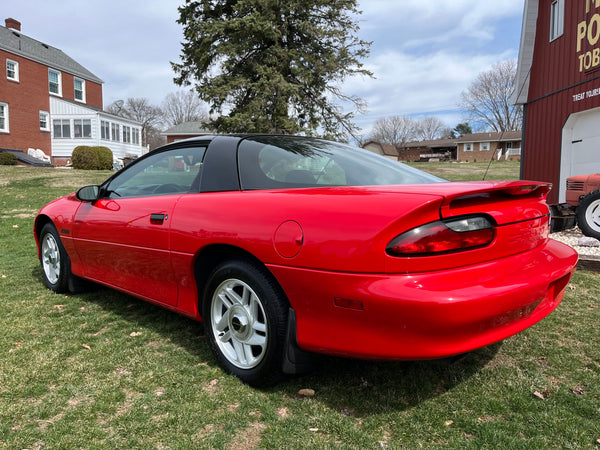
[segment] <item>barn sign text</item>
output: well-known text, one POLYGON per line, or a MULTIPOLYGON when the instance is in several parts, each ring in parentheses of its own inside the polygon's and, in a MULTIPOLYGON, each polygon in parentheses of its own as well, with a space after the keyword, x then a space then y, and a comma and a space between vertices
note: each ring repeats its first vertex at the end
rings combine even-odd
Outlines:
POLYGON ((600 13, 596 11, 590 18, 590 10, 600 8, 600 0, 586 0, 586 20, 582 21, 577 24, 577 52, 579 63, 579 71, 581 72, 600 67, 600 47, 595 47, 600 40, 600 13))

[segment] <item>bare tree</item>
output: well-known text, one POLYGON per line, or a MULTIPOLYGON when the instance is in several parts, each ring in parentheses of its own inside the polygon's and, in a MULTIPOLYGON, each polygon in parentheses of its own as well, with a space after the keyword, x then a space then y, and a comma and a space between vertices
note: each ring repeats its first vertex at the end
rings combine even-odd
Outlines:
POLYGON ((193 90, 180 91, 175 92, 167 95, 162 104, 163 120, 169 126, 174 126, 185 122, 196 121, 208 121, 208 114, 204 104, 193 90))
POLYGON ((106 108, 107 112, 136 121, 142 125, 142 145, 146 146, 149 142, 148 138, 150 129, 158 129, 162 119, 162 113, 161 109, 150 104, 147 98, 128 98, 124 105, 120 102, 114 102, 106 108))
POLYGON ((468 89, 461 94, 461 101, 459 106, 468 112, 468 120, 483 123, 485 127, 497 132, 521 130, 522 121, 522 108, 511 104, 510 98, 513 91, 517 67, 517 62, 513 60, 507 60, 495 64, 488 70, 480 73, 468 89))
POLYGON ((416 122, 415 132, 417 139, 425 141, 438 139, 442 137, 446 131, 448 127, 443 121, 438 118, 434 116, 428 116, 421 119, 416 122))
POLYGON ((382 143, 390 144, 399 147, 410 141, 415 139, 415 134, 416 124, 414 120, 407 116, 390 116, 376 121, 373 127, 372 134, 372 138, 382 143))

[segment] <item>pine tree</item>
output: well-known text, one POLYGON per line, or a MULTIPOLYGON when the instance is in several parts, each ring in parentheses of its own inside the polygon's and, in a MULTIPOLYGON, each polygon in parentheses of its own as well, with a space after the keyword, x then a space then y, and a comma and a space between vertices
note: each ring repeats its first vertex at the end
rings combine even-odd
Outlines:
POLYGON ((370 44, 353 36, 359 30, 355 18, 360 14, 355 0, 188 0, 179 9, 180 16, 178 21, 184 28, 181 63, 171 63, 177 75, 175 82, 180 85, 194 85, 201 99, 210 105, 212 113, 222 114, 210 124, 218 132, 281 133, 319 134, 338 139, 353 135, 357 129, 352 121, 355 112, 343 112, 342 104, 348 104, 360 112, 365 105, 360 98, 342 93, 338 85, 348 77, 355 75, 372 76, 359 61, 368 55, 370 44))

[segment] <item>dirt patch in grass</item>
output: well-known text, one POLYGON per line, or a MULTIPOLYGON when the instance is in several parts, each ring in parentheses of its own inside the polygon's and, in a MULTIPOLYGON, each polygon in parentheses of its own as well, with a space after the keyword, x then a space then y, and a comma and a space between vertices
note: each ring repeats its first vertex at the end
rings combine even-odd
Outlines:
POLYGON ((230 442, 227 448, 239 450, 248 450, 258 448, 261 438, 262 433, 266 427, 266 425, 262 423, 254 422, 256 423, 251 423, 248 427, 239 433, 234 440, 230 442))

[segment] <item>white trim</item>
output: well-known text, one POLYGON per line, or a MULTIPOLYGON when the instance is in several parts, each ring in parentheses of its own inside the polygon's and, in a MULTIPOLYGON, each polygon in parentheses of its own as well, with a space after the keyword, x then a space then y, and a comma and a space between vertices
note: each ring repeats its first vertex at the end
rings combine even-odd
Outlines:
POLYGON ((74 100, 78 102, 85 103, 86 103, 86 84, 85 79, 80 78, 78 77, 74 77, 73 82, 74 86, 74 100), (81 82, 81 86, 82 98, 78 99, 76 95, 77 95, 76 82, 79 82, 77 81, 81 82))
POLYGON ((473 143, 465 143, 464 146, 464 151, 467 152, 472 152, 473 150, 473 143))
POLYGON ((558 191, 558 199, 560 204, 566 202, 566 182, 567 178, 577 175, 585 175, 600 172, 600 162, 597 157, 595 152, 596 146, 592 144, 600 139, 600 132, 596 131, 595 125, 600 117, 600 107, 572 113, 571 113, 567 119, 562 129, 561 142, 559 180, 558 191), (582 128, 577 126, 580 120, 585 122, 595 124, 588 128, 584 135, 582 135, 582 128), (585 152, 585 148, 594 150, 585 152), (592 141, 591 148, 589 142, 592 141), (583 159, 581 156, 583 151, 583 159))
POLYGON ((8 133, 10 132, 9 121, 9 107, 8 103, 0 102, 0 107, 4 107, 4 127, 0 128, 0 132, 3 133, 8 133))
POLYGON ((489 151, 490 149, 490 142, 480 142, 480 151, 489 151), (487 148, 483 148, 484 145, 487 145, 487 148))
POLYGON ((511 97, 511 103, 522 105, 527 103, 530 81, 530 72, 532 64, 537 25, 537 21, 539 6, 539 0, 525 0, 520 46, 517 71, 517 75, 515 81, 515 89, 511 97))
POLYGON ((50 116, 50 114, 46 111, 41 110, 39 111, 40 119, 40 130, 43 131, 51 131, 50 116), (41 123, 41 119, 42 115, 45 115, 46 119, 46 128, 42 127, 41 123))
POLYGON ((61 97, 62 97, 62 73, 56 69, 48 68, 48 90, 50 94, 51 95, 55 95, 61 97), (52 72, 57 74, 58 82, 58 92, 52 92, 50 89, 50 73, 52 72))
POLYGON ((564 34, 564 0, 554 0, 549 7, 551 8, 550 15, 550 34, 549 38, 550 42, 552 42, 560 37, 564 34))
POLYGON ((19 82, 19 62, 8 58, 6 60, 6 74, 7 80, 13 81, 15 82, 19 82), (8 72, 8 64, 11 63, 14 65, 14 70, 15 76, 13 77, 9 77, 8 72))

